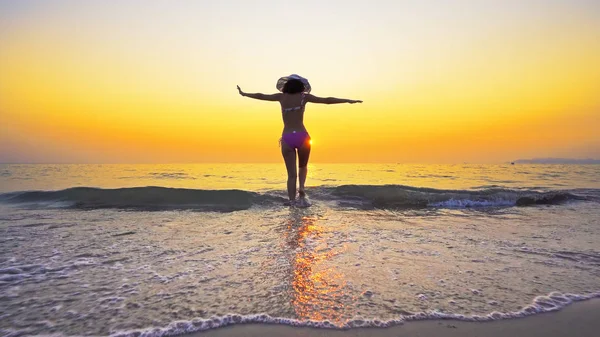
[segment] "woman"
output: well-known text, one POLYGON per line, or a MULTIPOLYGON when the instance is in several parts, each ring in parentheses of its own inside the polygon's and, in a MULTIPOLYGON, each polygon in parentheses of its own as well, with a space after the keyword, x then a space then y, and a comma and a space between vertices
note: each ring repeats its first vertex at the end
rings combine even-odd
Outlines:
POLYGON ((298 166, 299 186, 298 192, 300 200, 305 200, 305 183, 307 175, 307 165, 309 158, 311 147, 310 137, 303 123, 303 119, 306 103, 336 104, 339 103, 362 103, 362 100, 353 100, 330 97, 326 98, 318 97, 310 94, 311 88, 308 80, 298 75, 295 74, 279 79, 276 86, 281 93, 270 94, 254 93, 245 93, 237 86, 240 95, 256 99, 268 101, 277 101, 281 105, 284 127, 280 141, 281 149, 288 174, 287 187, 289 199, 289 205, 294 205, 296 200, 296 182, 297 178, 296 161, 296 150, 299 162, 298 166))

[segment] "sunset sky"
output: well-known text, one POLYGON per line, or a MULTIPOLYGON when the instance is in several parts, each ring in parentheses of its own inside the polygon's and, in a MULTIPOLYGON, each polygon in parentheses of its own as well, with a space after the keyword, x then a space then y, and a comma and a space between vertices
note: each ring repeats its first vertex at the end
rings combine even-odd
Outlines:
POLYGON ((0 0, 0 162, 98 163, 281 162, 278 140, 283 129, 279 104, 239 97, 235 85, 248 92, 274 93, 277 78, 296 72, 310 80, 315 95, 365 100, 362 105, 308 105, 304 121, 314 141, 311 158, 314 162, 493 163, 533 157, 600 158, 600 1, 596 0, 467 0, 409 1, 376 0, 366 1, 310 0, 298 1, 244 0, 194 1, 56 1, 0 0))

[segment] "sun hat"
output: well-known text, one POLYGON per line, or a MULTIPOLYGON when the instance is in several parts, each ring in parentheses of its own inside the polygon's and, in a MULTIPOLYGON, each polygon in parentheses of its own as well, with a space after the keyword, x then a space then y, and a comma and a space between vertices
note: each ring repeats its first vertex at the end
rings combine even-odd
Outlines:
POLYGON ((282 77, 277 81, 276 88, 281 92, 282 92, 285 85, 288 81, 293 79, 300 80, 304 85, 304 93, 310 93, 311 89, 311 87, 307 79, 301 76, 296 74, 293 74, 288 76, 282 77))

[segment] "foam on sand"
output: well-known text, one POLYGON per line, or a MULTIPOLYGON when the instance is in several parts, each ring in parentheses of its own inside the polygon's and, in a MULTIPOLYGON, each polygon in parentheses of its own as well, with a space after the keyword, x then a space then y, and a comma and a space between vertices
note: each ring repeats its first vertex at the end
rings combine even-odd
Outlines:
POLYGON ((198 318, 188 321, 175 321, 164 327, 158 327, 128 331, 115 331, 110 335, 116 337, 155 337, 172 336, 201 331, 209 330, 232 325, 260 323, 265 324, 279 324, 291 326, 331 329, 374 328, 385 328, 403 324, 403 322, 429 320, 453 320, 471 322, 484 322, 515 318, 521 318, 537 314, 551 312, 559 310, 574 302, 600 297, 600 291, 584 295, 572 294, 563 294, 554 292, 545 296, 536 297, 531 304, 518 311, 505 313, 493 312, 486 315, 465 315, 450 313, 445 313, 436 311, 422 312, 409 315, 402 315, 395 319, 389 320, 367 319, 357 318, 341 323, 337 323, 328 321, 302 320, 270 316, 266 314, 246 315, 229 314, 224 316, 215 316, 208 318, 198 318))

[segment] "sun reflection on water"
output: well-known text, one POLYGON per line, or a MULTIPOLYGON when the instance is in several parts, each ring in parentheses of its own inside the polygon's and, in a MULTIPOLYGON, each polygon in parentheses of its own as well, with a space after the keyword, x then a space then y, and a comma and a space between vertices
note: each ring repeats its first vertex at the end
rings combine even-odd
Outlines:
POLYGON ((326 229, 320 225, 317 217, 297 214, 287 223, 286 234, 287 244, 293 252, 291 256, 292 273, 291 304, 294 311, 299 319, 316 320, 327 320, 333 323, 340 323, 348 317, 343 317, 346 310, 345 305, 351 296, 345 292, 347 285, 345 275, 340 272, 331 261, 337 255, 344 251, 346 247, 330 247, 327 241, 326 229))

